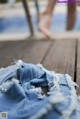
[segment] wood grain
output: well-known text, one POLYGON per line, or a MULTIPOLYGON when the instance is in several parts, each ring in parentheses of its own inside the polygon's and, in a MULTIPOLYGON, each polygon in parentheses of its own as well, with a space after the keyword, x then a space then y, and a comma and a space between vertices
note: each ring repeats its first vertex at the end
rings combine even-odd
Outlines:
POLYGON ((74 80, 74 74, 75 70, 74 72, 75 68, 75 40, 73 39, 66 39, 64 40, 57 40, 53 41, 52 45, 49 52, 48 53, 43 62, 43 65, 50 70, 53 70, 59 73, 66 73, 70 74, 73 78, 74 80))
POLYGON ((10 42, 10 41, 4 43, 4 45, 1 41, 0 46, 1 46, 0 51, 0 67, 10 65, 10 63, 14 61, 14 59, 19 60, 17 59, 21 59, 26 62, 31 63, 40 63, 44 56, 47 50, 47 49, 49 46, 51 42, 47 41, 33 41, 29 40, 31 41, 14 41, 10 42), (2 47, 1 45, 2 43, 2 47))
POLYGON ((77 88, 77 92, 80 96, 80 39, 78 39, 77 42, 77 62, 76 66, 77 64, 76 69, 76 83, 78 84, 79 88, 77 88))

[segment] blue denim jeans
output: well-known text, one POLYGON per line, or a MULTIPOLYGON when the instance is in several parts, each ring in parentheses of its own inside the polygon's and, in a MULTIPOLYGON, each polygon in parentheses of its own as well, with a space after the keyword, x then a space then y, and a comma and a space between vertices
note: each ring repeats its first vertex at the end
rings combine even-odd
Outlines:
POLYGON ((34 65, 36 64, 29 64, 25 63, 20 60, 13 65, 6 68, 1 68, 0 71, 0 112, 7 112, 7 119, 50 119, 79 119, 80 117, 80 98, 76 95, 76 91, 74 86, 76 86, 76 84, 72 81, 71 77, 67 74, 59 74, 52 71, 49 71, 46 69, 40 64, 34 65), (48 90, 47 91, 46 94, 43 89, 43 88, 48 90))

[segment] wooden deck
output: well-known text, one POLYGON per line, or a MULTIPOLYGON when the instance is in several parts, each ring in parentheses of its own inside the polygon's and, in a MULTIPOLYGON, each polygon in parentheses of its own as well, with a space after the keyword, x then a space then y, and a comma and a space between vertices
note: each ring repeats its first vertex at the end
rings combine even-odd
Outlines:
MULTIPOLYGON (((62 73, 66 73, 70 74, 75 82, 80 86, 80 40, 78 39, 65 39, 63 40, 55 40, 51 41, 47 40, 33 40, 25 41, 27 40, 21 41, 12 41, 0 42, 0 67, 7 66, 11 64, 14 60, 15 59, 21 59, 25 62, 30 63, 42 63, 47 69, 57 71, 55 72, 62 73)), ((78 89, 77 90, 78 94, 80 94, 80 88, 78 89)))

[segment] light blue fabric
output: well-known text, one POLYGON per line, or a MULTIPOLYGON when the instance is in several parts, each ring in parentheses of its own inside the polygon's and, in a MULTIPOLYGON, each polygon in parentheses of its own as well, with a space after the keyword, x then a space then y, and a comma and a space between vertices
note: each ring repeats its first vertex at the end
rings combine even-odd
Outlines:
POLYGON ((25 63, 20 60, 18 61, 17 61, 15 65, 10 66, 6 68, 1 68, 0 71, 0 112, 7 112, 7 119, 79 119, 80 117, 80 101, 79 97, 77 97, 75 88, 74 87, 76 84, 72 81, 71 77, 67 74, 58 74, 54 72, 50 71, 49 71, 46 69, 40 64, 34 65, 36 64, 29 64, 25 63), (45 94, 42 89, 44 88, 42 87, 47 87, 48 92, 45 94))

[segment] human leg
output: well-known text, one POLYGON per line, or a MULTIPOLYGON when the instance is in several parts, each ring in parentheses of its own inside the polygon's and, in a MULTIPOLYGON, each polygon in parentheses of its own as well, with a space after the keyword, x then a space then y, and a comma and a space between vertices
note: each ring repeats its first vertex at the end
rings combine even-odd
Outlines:
POLYGON ((56 3, 56 0, 48 0, 48 4, 45 11, 44 12, 40 14, 39 23, 39 29, 43 34, 49 38, 51 38, 51 34, 49 30, 50 30, 51 23, 51 19, 54 7, 56 3))
POLYGON ((75 24, 76 18, 76 5, 75 0, 71 0, 72 1, 72 5, 70 2, 70 0, 69 0, 68 1, 68 5, 67 18, 67 25, 66 30, 72 30, 75 24))

